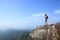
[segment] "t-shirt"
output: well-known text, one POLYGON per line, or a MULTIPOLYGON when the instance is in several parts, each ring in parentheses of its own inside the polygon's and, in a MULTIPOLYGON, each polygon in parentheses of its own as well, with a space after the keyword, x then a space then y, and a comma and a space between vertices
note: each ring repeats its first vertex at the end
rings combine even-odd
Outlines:
POLYGON ((45 19, 48 19, 48 16, 45 16, 45 19))

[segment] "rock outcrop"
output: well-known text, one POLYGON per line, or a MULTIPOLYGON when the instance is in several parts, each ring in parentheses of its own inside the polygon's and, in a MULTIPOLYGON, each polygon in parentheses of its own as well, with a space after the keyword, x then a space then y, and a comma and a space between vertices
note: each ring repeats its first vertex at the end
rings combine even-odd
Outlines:
POLYGON ((35 40, 60 40, 60 22, 59 22, 55 24, 53 24, 45 25, 36 27, 36 28, 32 30, 30 34, 31 38, 33 38, 35 40))

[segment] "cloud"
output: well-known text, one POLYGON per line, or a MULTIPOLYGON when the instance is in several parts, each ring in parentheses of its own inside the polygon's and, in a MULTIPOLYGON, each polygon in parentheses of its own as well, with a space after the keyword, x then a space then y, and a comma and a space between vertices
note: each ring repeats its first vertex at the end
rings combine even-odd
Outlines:
POLYGON ((40 17, 45 15, 43 13, 39 13, 37 14, 33 14, 32 17, 40 17))
POLYGON ((48 13, 46 12, 42 13, 37 13, 32 15, 32 17, 41 17, 45 15, 46 13, 48 16, 48 13))
POLYGON ((60 9, 56 10, 55 9, 54 13, 59 14, 60 14, 60 9))
POLYGON ((11 22, 7 21, 9 22, 5 21, 7 22, 0 22, 0 28, 1 26, 4 27, 16 26, 23 26, 23 24, 26 25, 26 22, 20 21, 9 21, 11 22))

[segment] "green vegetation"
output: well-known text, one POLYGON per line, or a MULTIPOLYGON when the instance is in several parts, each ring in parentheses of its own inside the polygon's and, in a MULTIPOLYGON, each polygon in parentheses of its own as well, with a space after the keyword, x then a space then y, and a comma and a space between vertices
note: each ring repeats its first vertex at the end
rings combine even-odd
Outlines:
POLYGON ((0 40, 32 40, 32 38, 30 38, 29 33, 30 35, 30 30, 0 30, 0 40))
POLYGON ((28 31, 23 31, 25 32, 21 32, 18 36, 16 40, 33 40, 29 35, 30 32, 28 31))

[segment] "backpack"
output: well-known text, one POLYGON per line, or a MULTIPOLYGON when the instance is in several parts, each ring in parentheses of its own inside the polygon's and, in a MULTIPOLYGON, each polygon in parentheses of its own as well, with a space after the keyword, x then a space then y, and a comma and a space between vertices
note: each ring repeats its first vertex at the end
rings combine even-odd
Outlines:
POLYGON ((48 16, 46 16, 46 19, 48 19, 48 16))

